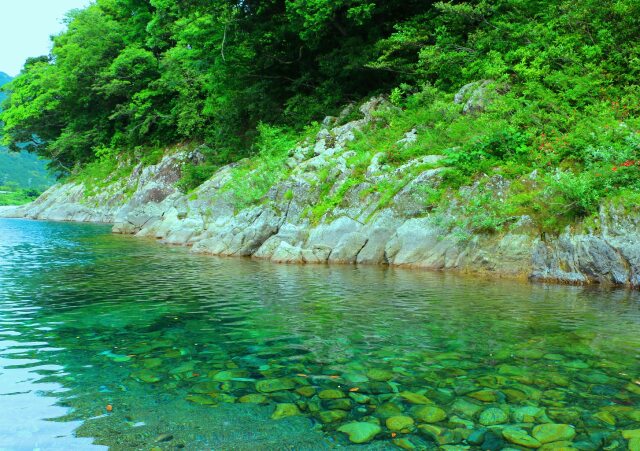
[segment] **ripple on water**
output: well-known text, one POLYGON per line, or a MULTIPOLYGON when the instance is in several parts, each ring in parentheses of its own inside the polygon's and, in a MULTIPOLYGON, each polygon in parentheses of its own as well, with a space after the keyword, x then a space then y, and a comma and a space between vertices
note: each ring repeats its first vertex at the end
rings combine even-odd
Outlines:
POLYGON ((509 440, 529 440, 535 424, 549 422, 572 424, 582 446, 624 448, 627 442, 617 431, 640 428, 640 339, 640 300, 637 292, 525 284, 394 269, 275 265, 247 260, 210 258, 190 254, 185 250, 109 234, 109 227, 0 220, 0 402, 13 408, 0 410, 0 448, 87 448, 91 443, 118 448, 171 447, 233 449, 319 449, 348 444, 347 435, 336 430, 347 422, 379 422, 381 431, 369 446, 381 448, 408 444, 426 448, 436 442, 496 449, 509 440), (500 426, 484 438, 480 422, 500 417, 500 426), (498 434, 500 428, 517 424, 524 432, 498 434), (287 412, 297 415, 277 420, 270 418, 279 403, 278 417, 287 412), (387 425, 406 422, 406 430, 392 431, 387 425), (409 417, 415 421, 395 420, 387 422, 388 417, 409 417), (438 408, 420 410, 421 406, 433 404, 438 408))

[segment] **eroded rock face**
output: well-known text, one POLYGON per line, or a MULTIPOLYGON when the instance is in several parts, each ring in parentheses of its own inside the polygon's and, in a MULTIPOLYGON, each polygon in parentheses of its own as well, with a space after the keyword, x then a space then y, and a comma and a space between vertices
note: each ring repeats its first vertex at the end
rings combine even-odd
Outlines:
POLYGON ((85 188, 82 184, 73 182, 53 186, 35 201, 30 204, 15 208, 7 208, 0 210, 0 216, 61 221, 115 223, 114 231, 120 233, 136 233, 150 224, 161 220, 171 204, 182 197, 176 187, 176 182, 181 178, 181 167, 186 161, 197 160, 201 156, 196 152, 177 152, 163 158, 158 164, 145 167, 139 165, 134 168, 128 178, 107 183, 102 187, 95 189, 95 194, 87 195, 85 188))
MULTIPOLYGON (((67 221, 111 222, 115 232, 156 238, 167 244, 191 246, 194 252, 228 256, 247 256, 285 263, 389 264, 399 266, 486 273, 569 283, 606 283, 640 287, 640 219, 613 207, 602 207, 598 231, 567 231, 558 237, 540 237, 524 216, 506 234, 471 233, 464 237, 445 224, 456 220, 455 202, 443 218, 430 211, 422 196, 425 191, 439 185, 441 178, 440 155, 427 155, 396 168, 386 167, 383 153, 374 153, 357 186, 346 185, 355 171, 347 145, 376 118, 375 109, 392 108, 383 98, 375 98, 361 108, 362 118, 340 125, 341 118, 328 118, 316 138, 292 150, 286 163, 290 171, 287 177, 272 187, 260 204, 238 211, 232 194, 224 188, 231 178, 233 165, 222 168, 210 179, 187 196, 175 187, 186 161, 198 162, 201 157, 197 152, 179 152, 166 156, 157 165, 135 168, 127 179, 115 181, 93 195, 87 196, 83 185, 71 183, 54 186, 33 203, 22 207, 0 207, 0 216, 67 221), (341 201, 319 218, 310 218, 308 207, 322 202, 320 183, 328 184, 323 192, 330 197, 347 186, 341 201), (370 187, 397 183, 391 202, 382 202, 381 195, 370 187)), ((482 89, 488 89, 488 81, 464 88, 456 99, 471 110, 481 111, 468 102, 478 100, 482 89)), ((408 129, 398 145, 410 146, 418 140, 419 128, 408 129)), ((498 197, 504 192, 506 181, 497 179, 488 184, 498 197)), ((472 194, 477 187, 462 187, 462 197, 472 194)))
POLYGON ((602 230, 598 233, 571 233, 569 229, 559 237, 544 243, 539 243, 534 249, 532 255, 532 278, 540 280, 579 283, 596 283, 613 284, 640 287, 640 226, 634 218, 610 206, 602 206, 600 214, 600 222, 602 230))

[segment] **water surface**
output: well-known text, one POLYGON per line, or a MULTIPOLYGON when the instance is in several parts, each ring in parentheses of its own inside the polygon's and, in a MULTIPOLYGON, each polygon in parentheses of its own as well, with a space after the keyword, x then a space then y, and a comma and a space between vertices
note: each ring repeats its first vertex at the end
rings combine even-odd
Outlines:
POLYGON ((221 259, 190 254, 187 249, 161 246, 151 241, 111 235, 107 226, 49 223, 0 219, 0 449, 326 449, 351 446, 346 434, 336 430, 347 422, 362 421, 381 424, 381 431, 366 447, 378 449, 433 448, 458 445, 474 449, 525 448, 505 441, 502 429, 515 426, 528 435, 537 424, 562 423, 574 428, 573 446, 579 449, 628 449, 620 431, 640 428, 640 299, 637 292, 492 281, 434 273, 371 267, 278 265, 241 259, 221 259), (395 432, 387 427, 388 417, 410 416, 415 423, 395 432), (425 417, 424 405, 442 408, 446 418, 425 417), (277 404, 280 411, 300 414, 272 420, 277 404), (500 409, 506 418, 482 414, 489 409, 500 409))

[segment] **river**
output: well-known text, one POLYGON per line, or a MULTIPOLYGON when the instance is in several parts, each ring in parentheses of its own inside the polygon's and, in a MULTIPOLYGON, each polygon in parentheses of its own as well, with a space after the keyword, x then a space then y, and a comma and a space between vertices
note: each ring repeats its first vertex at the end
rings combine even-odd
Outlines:
POLYGON ((352 440, 364 440, 366 449, 436 449, 438 444, 483 449, 536 447, 551 442, 580 449, 628 449, 622 431, 640 429, 640 294, 634 291, 533 284, 379 267, 280 265, 246 259, 223 259, 191 254, 188 249, 159 245, 152 241, 111 234, 109 226, 0 219, 0 449, 235 449, 327 449, 350 446, 352 440))

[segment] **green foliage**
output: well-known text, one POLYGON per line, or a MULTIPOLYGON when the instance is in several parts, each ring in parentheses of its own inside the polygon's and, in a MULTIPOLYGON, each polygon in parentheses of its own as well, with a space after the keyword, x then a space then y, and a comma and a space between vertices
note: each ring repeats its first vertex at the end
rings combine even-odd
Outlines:
POLYGON ((99 193, 111 184, 115 182, 124 182, 131 173, 133 169, 129 156, 125 154, 120 154, 113 149, 104 147, 97 150, 97 159, 88 163, 79 171, 69 176, 66 180, 84 184, 85 189, 84 196, 89 198, 99 193))
POLYGON ((143 166, 149 166, 158 164, 161 160, 165 153, 165 149, 158 147, 154 148, 146 149, 145 148, 139 149, 141 154, 139 158, 143 166))
POLYGON ((184 193, 189 193, 211 177, 218 167, 214 165, 205 163, 197 165, 193 164, 185 164, 182 169, 182 175, 177 184, 178 188, 184 193))
MULTIPOLYGON (((54 168, 70 173, 76 165, 84 165, 98 159, 97 150, 104 147, 124 149, 140 146, 151 148, 170 145, 182 140, 206 142, 213 150, 209 168, 251 156, 259 122, 300 129, 313 118, 319 118, 351 99, 359 99, 376 90, 393 87, 394 78, 390 72, 367 69, 366 64, 375 58, 377 41, 391 35, 394 26, 407 16, 427 10, 431 4, 415 0, 396 1, 348 0, 335 1, 315 0, 230 2, 225 0, 182 2, 163 0, 98 0, 89 7, 70 13, 67 18, 67 30, 54 38, 52 54, 28 60, 21 74, 6 88, 10 95, 0 119, 4 122, 5 144, 11 146, 26 143, 29 149, 50 159, 54 168)), ((192 186, 203 180, 211 171, 205 167, 189 169, 184 186, 192 186)))
MULTIPOLYGON (((16 150, 22 146, 49 159, 55 169, 100 183, 140 161, 147 165, 159 161, 161 149, 182 141, 207 144, 205 163, 185 166, 180 186, 185 191, 193 190, 226 163, 237 162, 226 190, 232 193, 238 208, 261 201, 272 185, 287 174, 286 159, 305 123, 374 94, 389 93, 393 107, 376 113, 376 120, 349 145, 351 178, 336 189, 326 173, 320 172, 321 203, 310 214, 316 220, 341 203, 345 195, 362 179, 375 154, 381 167, 395 168, 417 158, 435 154, 446 157, 430 166, 444 165, 440 187, 423 195, 429 208, 438 209, 458 188, 500 175, 511 187, 499 206, 492 197, 478 192, 464 204, 467 229, 489 231, 505 228, 516 214, 529 214, 543 230, 556 230, 575 220, 593 215, 603 200, 638 190, 640 147, 640 3, 632 0, 570 2, 530 0, 467 1, 295 0, 242 1, 96 0, 95 4, 67 16, 68 30, 53 38, 52 54, 29 59, 20 75, 6 86, 3 142, 16 150), (462 105, 453 103, 453 94, 467 83, 487 79, 486 94, 491 100, 483 112, 464 114, 462 105), (417 131, 415 142, 400 142, 412 130, 417 131), (538 175, 534 182, 525 182, 532 170, 538 175)), ((370 188, 380 195, 381 206, 390 203, 404 179, 370 188)), ((357 118, 355 107, 341 122, 357 118)), ((428 163, 410 170, 426 169, 428 163)))
POLYGON ((0 206, 15 205, 22 205, 31 202, 39 197, 42 192, 37 189, 21 189, 15 184, 10 183, 6 185, 0 185, 0 206))
POLYGON ((526 156, 528 152, 527 139, 525 135, 511 127, 494 130, 470 140, 465 143, 460 147, 455 147, 446 151, 447 157, 446 164, 457 169, 464 174, 468 175, 483 171, 485 172, 506 160, 519 160, 526 156))
POLYGON ((330 192, 332 185, 327 183, 323 184, 322 190, 323 194, 320 198, 321 201, 309 208, 308 215, 312 222, 318 223, 323 216, 337 207, 341 205, 345 195, 348 191, 363 181, 355 176, 347 179, 336 189, 331 194, 330 192))
POLYGON ((237 209, 239 210, 262 200, 270 188, 278 181, 285 177, 288 173, 285 162, 296 143, 298 134, 289 130, 260 123, 257 128, 258 134, 254 147, 256 158, 242 160, 232 171, 230 180, 223 188, 223 192, 231 194, 237 209))
POLYGON ((594 176, 588 172, 574 173, 570 171, 561 171, 547 178, 548 185, 543 193, 543 198, 545 199, 544 206, 549 217, 548 221, 554 221, 554 219, 562 218, 571 220, 576 218, 583 217, 596 212, 604 192, 603 181, 594 176))
POLYGON ((508 221, 512 219, 508 214, 510 209, 505 205, 501 199, 497 198, 492 190, 482 190, 465 200, 462 208, 464 229, 472 233, 494 232, 498 230, 508 221))
MULTIPOLYGON (((25 151, 18 147, 15 152, 10 152, 4 147, 0 146, 0 186, 5 186, 5 192, 7 190, 6 186, 12 186, 10 192, 2 196, 4 204, 16 204, 28 202, 33 197, 23 193, 20 189, 24 189, 31 192, 45 189, 54 183, 54 177, 46 169, 47 162, 25 151)), ((0 88, 10 82, 13 79, 5 73, 0 72, 0 88)), ((0 90, 0 107, 5 97, 5 93, 0 90)))

